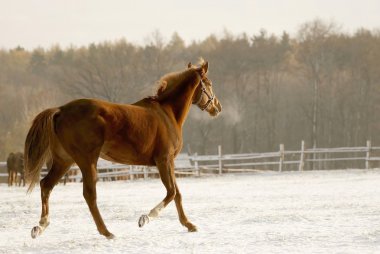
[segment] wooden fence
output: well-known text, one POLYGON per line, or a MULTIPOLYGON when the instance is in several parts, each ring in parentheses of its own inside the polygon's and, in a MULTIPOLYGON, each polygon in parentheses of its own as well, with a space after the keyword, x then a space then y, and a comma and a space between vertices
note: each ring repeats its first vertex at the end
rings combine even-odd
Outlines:
POLYGON ((304 140, 301 143, 300 150, 290 151, 285 150, 284 144, 280 144, 279 150, 275 152, 259 153, 237 154, 222 154, 222 150, 219 145, 217 155, 199 156, 196 154, 189 157, 194 163, 194 169, 213 169, 217 170, 219 174, 230 171, 235 168, 238 169, 233 171, 237 171, 245 169, 267 169, 276 170, 280 172, 286 170, 300 170, 298 171, 317 169, 332 169, 355 168, 363 168, 367 169, 379 167, 380 157, 380 147, 375 147, 371 146, 371 142, 367 140, 367 145, 362 147, 317 148, 312 148, 306 149, 304 140), (340 167, 328 167, 328 163, 343 162, 345 163, 339 163, 340 167), (356 161, 354 166, 352 161, 356 161))
MULTIPOLYGON (((284 145, 280 144, 278 151, 262 153, 228 154, 223 154, 221 145, 218 148, 218 153, 214 155, 199 155, 196 153, 192 155, 181 154, 175 161, 176 170, 175 171, 177 175, 194 175, 199 176, 209 174, 219 174, 235 172, 249 172, 259 170, 274 170, 278 171, 293 170, 331 169, 358 168, 363 168, 367 169, 379 167, 380 159, 380 147, 376 147, 372 146, 370 141, 367 141, 366 146, 360 147, 318 148, 306 148, 304 140, 302 142, 299 150, 292 151, 286 150, 284 145)), ((104 180, 132 179, 139 178, 158 177, 158 172, 155 167, 137 166, 133 166, 118 164, 100 160, 98 164, 98 178, 104 180)), ((80 173, 69 176, 69 180, 80 181, 81 177, 80 173)), ((0 175, 3 183, 7 175, 4 170, 0 175)), ((75 172, 80 172, 78 167, 74 166, 70 169, 75 172)), ((5 167, 5 162, 0 162, 0 166, 5 167)), ((42 175, 46 174, 46 170, 42 170, 42 175)))

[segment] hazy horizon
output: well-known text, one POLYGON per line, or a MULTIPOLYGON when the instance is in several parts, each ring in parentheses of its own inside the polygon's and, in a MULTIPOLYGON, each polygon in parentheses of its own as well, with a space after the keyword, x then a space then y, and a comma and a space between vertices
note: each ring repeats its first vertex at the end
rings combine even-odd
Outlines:
POLYGON ((309 0, 300 2, 296 0, 277 1, 273 0, 208 1, 194 0, 190 3, 180 1, 166 0, 158 2, 113 0, 109 1, 94 1, 86 0, 78 2, 73 0, 53 2, 47 0, 33 1, 26 1, 16 0, 10 1, 0 0, 2 8, 0 12, 0 28, 2 35, 0 42, 0 48, 10 49, 19 46, 29 49, 40 47, 47 48, 57 44, 64 48, 71 45, 80 46, 106 41, 112 41, 124 38, 128 41, 137 44, 145 44, 154 31, 160 31, 165 41, 169 41, 171 36, 175 31, 188 43, 201 40, 212 34, 222 36, 225 30, 235 35, 246 33, 250 35, 258 33, 261 29, 265 29, 271 34, 280 34, 285 31, 293 35, 302 23, 318 18, 328 21, 333 21, 342 27, 342 31, 350 33, 360 28, 364 28, 372 30, 380 28, 380 1, 372 0, 346 2, 342 0, 329 1, 325 0, 309 0))

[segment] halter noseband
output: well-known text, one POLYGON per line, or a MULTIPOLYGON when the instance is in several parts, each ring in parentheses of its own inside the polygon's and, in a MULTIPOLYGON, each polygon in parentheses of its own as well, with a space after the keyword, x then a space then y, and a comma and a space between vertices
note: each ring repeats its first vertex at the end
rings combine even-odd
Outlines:
POLYGON ((210 95, 207 91, 205 86, 202 80, 200 82, 201 88, 201 92, 199 97, 197 101, 192 103, 195 104, 203 111, 208 108, 208 107, 213 100, 214 100, 215 96, 214 94, 210 95), (202 100, 202 95, 205 94, 208 98, 207 102, 205 104, 201 105, 200 103, 202 100))

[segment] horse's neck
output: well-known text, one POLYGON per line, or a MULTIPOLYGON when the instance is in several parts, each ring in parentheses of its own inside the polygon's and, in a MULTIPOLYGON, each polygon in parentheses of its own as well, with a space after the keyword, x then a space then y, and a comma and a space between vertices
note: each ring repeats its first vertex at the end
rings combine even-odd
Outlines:
POLYGON ((192 98, 196 88, 196 84, 190 84, 180 89, 180 92, 173 96, 173 98, 166 103, 169 107, 173 113, 174 116, 179 126, 182 127, 188 115, 190 108, 192 104, 192 98))

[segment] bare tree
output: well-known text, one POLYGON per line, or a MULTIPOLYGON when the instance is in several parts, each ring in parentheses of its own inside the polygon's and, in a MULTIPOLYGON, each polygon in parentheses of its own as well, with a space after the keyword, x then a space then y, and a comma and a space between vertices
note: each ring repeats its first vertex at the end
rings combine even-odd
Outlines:
POLYGON ((326 75, 329 65, 330 67, 329 61, 330 59, 328 46, 326 42, 329 37, 337 32, 337 26, 333 23, 326 23, 318 19, 302 25, 298 33, 298 49, 295 56, 300 64, 300 69, 306 82, 311 83, 313 97, 312 102, 312 125, 311 138, 313 147, 317 147, 319 121, 318 123, 320 88, 322 83, 326 75))

